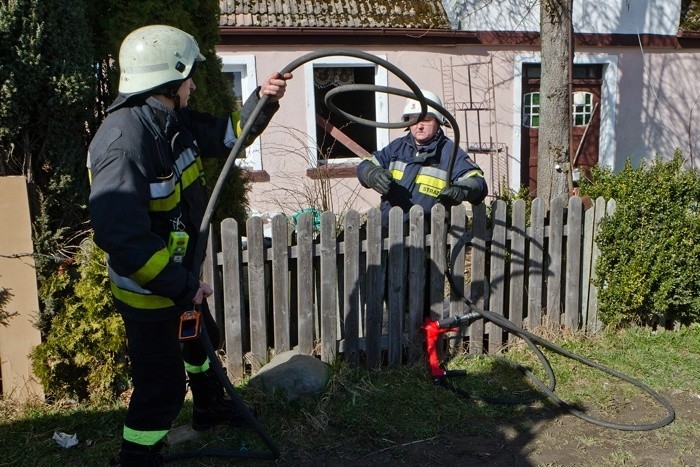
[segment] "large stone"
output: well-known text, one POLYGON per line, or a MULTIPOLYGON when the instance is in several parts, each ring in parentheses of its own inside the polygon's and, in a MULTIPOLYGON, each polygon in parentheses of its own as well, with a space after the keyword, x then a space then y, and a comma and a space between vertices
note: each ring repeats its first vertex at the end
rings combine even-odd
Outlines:
POLYGON ((249 385, 260 389, 268 393, 283 394, 286 399, 291 401, 307 397, 314 397, 321 393, 326 386, 329 378, 329 366, 317 358, 293 350, 278 354, 267 364, 263 366, 257 374, 250 379, 249 385))

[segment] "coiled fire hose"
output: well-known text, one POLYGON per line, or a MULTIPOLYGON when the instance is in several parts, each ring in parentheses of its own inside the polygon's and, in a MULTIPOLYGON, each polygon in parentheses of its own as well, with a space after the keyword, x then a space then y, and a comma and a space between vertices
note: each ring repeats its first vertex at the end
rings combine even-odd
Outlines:
MULTIPOLYGON (((675 417, 674 409, 667 400, 646 385, 623 374, 592 361, 576 355, 514 325, 504 318, 489 311, 477 309, 465 296, 460 297, 470 311, 470 315, 438 321, 430 325, 437 328, 437 335, 467 319, 473 319, 477 315, 522 338, 542 362, 550 381, 549 387, 533 374, 528 374, 545 396, 574 415, 595 424, 621 430, 651 430, 670 424, 675 417), (667 409, 668 415, 657 423, 630 425, 603 421, 589 416, 563 401, 554 394, 554 374, 548 361, 535 343, 562 355, 598 369, 632 384, 648 393, 667 409)), ((408 87, 411 91, 385 86, 355 84, 338 86, 327 93, 325 103, 332 111, 358 123, 377 128, 396 129, 405 128, 422 120, 427 112, 427 102, 420 89, 402 70, 385 60, 368 53, 356 50, 329 48, 306 54, 291 62, 280 71, 281 76, 291 72, 303 64, 316 59, 331 56, 346 56, 365 60, 389 70, 408 87), (332 97, 345 92, 380 92, 415 99, 421 104, 421 112, 417 117, 404 122, 380 122, 364 119, 348 113, 333 104, 332 97)), ((200 457, 233 457, 257 459, 279 459, 280 451, 238 394, 225 372, 207 333, 206 327, 200 324, 199 335, 214 371, 232 401, 251 427, 269 449, 269 453, 239 450, 217 450, 207 449, 169 454, 166 460, 200 457)), ((199 231, 193 263, 193 273, 199 277, 206 249, 210 226, 224 185, 230 175, 236 159, 243 149, 252 127, 270 97, 264 94, 255 106, 229 154, 210 196, 199 231)), ((429 104, 448 119, 454 133, 454 145, 447 171, 447 185, 451 178, 451 173, 459 146, 459 126, 453 116, 436 102, 429 104)), ((456 290, 451 271, 451 265, 448 260, 447 277, 452 290, 456 290)), ((445 375, 440 376, 446 387, 454 389, 445 375)))
MULTIPOLYGON (((238 394, 225 372, 207 333, 206 326, 200 324, 205 320, 200 320, 198 335, 203 344, 213 370, 229 396, 248 424, 256 433, 268 448, 270 453, 239 450, 219 450, 205 449, 171 454, 164 457, 168 461, 187 458, 206 457, 232 457, 258 459, 279 459, 280 451, 238 394)), ((386 128, 404 128, 424 117, 427 111, 427 105, 420 89, 404 72, 387 61, 365 52, 342 49, 325 49, 304 55, 290 63, 280 71, 281 75, 291 72, 304 63, 323 57, 334 56, 345 56, 363 59, 383 67, 392 72, 409 87, 412 92, 387 87, 375 86, 359 89, 354 85, 342 86, 329 92, 325 101, 331 109, 349 118, 357 118, 346 113, 334 106, 330 100, 337 92, 344 92, 362 90, 393 93, 406 97, 417 96, 421 104, 421 114, 414 120, 408 122, 382 123, 362 119, 358 119, 363 124, 386 128)), ((210 226, 224 185, 230 174, 236 159, 244 148, 244 143, 247 139, 252 127, 262 110, 269 100, 269 96, 263 95, 255 106, 229 154, 210 196, 199 230, 193 262, 193 274, 199 278, 206 249, 210 226)))
MULTIPOLYGON (((640 431, 653 430, 667 425, 675 419, 676 415, 672 405, 660 394, 645 384, 620 372, 569 351, 514 324, 502 316, 492 312, 476 308, 472 302, 462 294, 458 294, 459 298, 466 306, 470 313, 460 317, 454 317, 438 321, 435 325, 438 329, 443 330, 453 327, 463 321, 477 319, 476 315, 523 339, 528 346, 541 362, 547 374, 549 386, 532 373, 523 367, 518 367, 540 390, 543 396, 550 399, 560 408, 579 418, 595 425, 625 431, 640 431), (591 416, 564 401, 554 393, 555 381, 554 373, 548 359, 537 346, 537 344, 551 351, 608 374, 633 385, 645 392, 652 397, 667 410, 666 416, 657 422, 637 424, 618 423, 599 419, 591 416)), ((455 135, 455 142, 448 169, 447 180, 448 186, 451 178, 451 171, 458 148, 459 142, 459 127, 454 117, 444 107, 430 102, 433 106, 449 120, 455 135)), ((458 289, 452 274, 452 264, 448 257, 446 276, 453 294, 458 289)), ((521 401, 515 400, 483 399, 489 402, 504 403, 509 404, 531 402, 531 399, 521 401)), ((460 393, 450 382, 445 373, 440 380, 445 386, 460 393)))

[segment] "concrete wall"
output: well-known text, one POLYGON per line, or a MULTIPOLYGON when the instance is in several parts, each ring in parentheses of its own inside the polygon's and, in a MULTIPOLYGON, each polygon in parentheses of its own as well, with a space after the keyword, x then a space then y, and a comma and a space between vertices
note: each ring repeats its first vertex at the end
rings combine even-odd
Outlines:
POLYGON ((43 398, 43 389, 33 374, 28 356, 32 348, 41 342, 39 331, 34 327, 39 311, 39 307, 32 238, 27 189, 24 177, 0 177, 0 216, 3 226, 0 244, 0 289, 8 299, 2 306, 3 313, 10 315, 5 325, 0 325, 0 369, 2 373, 2 397, 23 400, 34 397, 43 398))

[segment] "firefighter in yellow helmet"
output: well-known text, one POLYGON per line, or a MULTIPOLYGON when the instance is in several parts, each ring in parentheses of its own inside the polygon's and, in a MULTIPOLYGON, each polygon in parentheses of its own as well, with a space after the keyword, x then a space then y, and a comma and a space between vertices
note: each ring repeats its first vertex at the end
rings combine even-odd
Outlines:
POLYGON ((91 178, 89 208, 95 243, 107 253, 107 264, 113 300, 123 319, 127 336, 133 389, 122 433, 121 453, 110 462, 115 465, 162 465, 160 450, 173 421, 182 407, 188 382, 193 398, 192 426, 199 431, 221 424, 239 425, 245 418, 224 395, 223 387, 214 374, 201 341, 193 340, 181 345, 178 334, 180 315, 198 305, 214 347, 218 346, 219 333, 206 305, 206 299, 212 292, 211 287, 193 274, 193 259, 199 229, 208 202, 202 183, 201 155, 226 158, 248 116, 263 94, 269 95, 269 100, 252 127, 251 137, 259 136, 277 110, 291 75, 272 74, 246 101, 239 117, 223 117, 195 111, 188 106, 190 95, 197 89, 192 76, 204 58, 195 39, 188 33, 168 25, 151 25, 134 30, 122 42, 119 54, 119 94, 90 144, 87 163, 91 178))

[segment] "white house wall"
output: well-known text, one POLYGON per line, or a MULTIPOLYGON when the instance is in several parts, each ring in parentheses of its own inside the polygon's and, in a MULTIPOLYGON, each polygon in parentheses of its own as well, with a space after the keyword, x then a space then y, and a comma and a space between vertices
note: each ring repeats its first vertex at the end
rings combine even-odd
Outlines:
MULTIPOLYGON (((574 32, 579 33, 616 34, 643 34, 676 35, 680 18, 681 0, 574 0, 573 6, 574 14, 574 32)), ((495 0, 442 0, 454 28, 471 31, 540 31, 540 8, 539 1, 533 0, 507 1, 495 0)))
MULTIPOLYGON (((268 128, 259 139, 261 146, 261 166, 269 180, 253 182, 249 199, 251 210, 256 213, 275 212, 293 213, 309 205, 307 199, 318 186, 307 174, 307 170, 314 167, 314 162, 309 154, 308 123, 310 116, 307 96, 312 88, 308 81, 308 72, 301 68, 294 71, 294 77, 288 84, 288 89, 280 108, 268 128)), ((443 92, 440 71, 441 60, 476 62, 488 59, 488 51, 483 47, 467 49, 462 47, 448 48, 431 48, 403 50, 363 49, 387 60, 404 71, 419 87, 433 90, 442 97, 443 92)), ((329 180, 333 188, 332 201, 337 211, 350 208, 364 210, 379 204, 379 195, 371 190, 362 188, 354 175, 341 178, 333 178, 329 180)), ((285 65, 314 50, 310 49, 277 50, 273 52, 256 48, 246 48, 244 55, 255 54, 258 80, 262 80, 285 65)), ((507 113, 498 116, 500 132, 499 140, 504 141, 508 151, 512 140, 510 125, 513 110, 512 93, 512 67, 508 72, 498 71, 502 83, 498 83, 497 99, 499 108, 508 109, 507 113)), ((400 121, 405 99, 396 95, 384 98, 388 103, 388 120, 392 122, 400 121)), ((490 178, 493 169, 489 155, 474 156, 490 178)), ((408 88, 397 77, 389 73, 386 81, 389 87, 408 88)), ((405 130, 383 130, 388 136, 380 138, 383 142, 402 136, 405 130)), ((351 173, 360 159, 351 160, 351 173)), ((496 189, 500 178, 494 178, 492 184, 496 189)), ((482 82, 474 85, 484 87, 482 82)), ((227 55, 237 53, 226 51, 227 55)))
MULTIPOLYGON (((700 98, 700 63, 694 51, 632 47, 603 48, 587 47, 576 50, 576 63, 603 63, 604 69, 601 107, 600 164, 619 170, 628 158, 635 164, 658 155, 667 158, 679 147, 688 156, 692 154, 695 166, 700 168, 698 129, 700 125, 698 102, 700 98)), ((403 70, 421 87, 433 90, 444 98, 440 70, 440 63, 480 63, 492 60, 497 124, 490 130, 504 146, 505 169, 491 154, 473 155, 489 179, 492 194, 500 191, 501 181, 506 179, 510 189, 518 189, 521 159, 520 152, 520 69, 527 60, 538 61, 538 47, 527 50, 508 50, 504 47, 462 45, 454 47, 363 48, 363 50, 382 57, 403 70)), ((318 186, 307 174, 307 170, 314 167, 314 161, 309 157, 307 96, 310 89, 303 69, 298 69, 289 84, 287 93, 269 127, 260 138, 261 168, 270 181, 257 181, 252 184, 250 204, 254 212, 283 212, 290 214, 309 206, 308 198, 318 186)), ((353 174, 342 178, 331 178, 333 210, 339 211, 349 208, 362 210, 378 205, 379 196, 371 190, 361 188, 353 174)), ((291 47, 273 51, 248 46, 240 55, 255 56, 256 75, 260 81, 299 57, 316 49, 291 47)), ((388 96, 388 121, 399 121, 403 107, 403 97, 388 96)), ((389 86, 407 88, 390 72, 386 80, 389 86)), ((404 134, 402 130, 388 130, 389 141, 404 134)), ((472 83, 475 91, 483 92, 486 85, 482 80, 472 83)), ((456 115, 465 143, 464 115, 456 115)), ((353 168, 358 160, 350 161, 353 168)))
POLYGON ((619 52, 619 77, 618 116, 615 132, 617 144, 615 169, 619 169, 628 157, 636 165, 643 159, 649 159, 657 155, 668 159, 675 148, 681 149, 687 158, 693 157, 694 166, 700 169, 698 130, 700 126, 700 110, 697 105, 700 98, 700 61, 696 51, 664 51, 626 49, 619 52))

